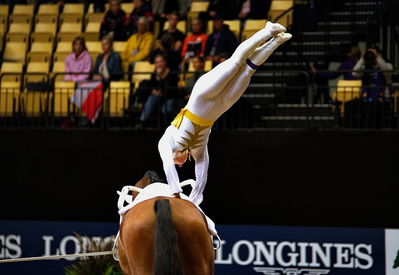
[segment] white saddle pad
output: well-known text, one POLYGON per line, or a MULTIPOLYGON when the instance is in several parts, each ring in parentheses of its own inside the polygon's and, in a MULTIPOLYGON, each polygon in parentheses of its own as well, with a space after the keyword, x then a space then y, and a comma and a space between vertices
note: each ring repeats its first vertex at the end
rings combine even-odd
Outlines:
MULTIPOLYGON (((120 197, 118 203, 119 210, 118 212, 121 216, 121 222, 125 213, 139 203, 152 198, 160 196, 169 197, 173 197, 172 192, 168 184, 157 182, 159 183, 154 183, 149 185, 143 189, 141 191, 136 198, 132 202, 132 196, 128 194, 128 190, 130 190, 130 186, 125 186, 120 193, 120 197), (122 206, 125 202, 129 203, 126 206, 122 206)), ((207 216, 205 214, 200 207, 196 205, 197 209, 202 213, 203 213, 207 221, 209 232, 216 237, 217 233, 214 222, 207 216)), ((182 199, 190 201, 189 197, 182 193, 180 195, 182 199)))

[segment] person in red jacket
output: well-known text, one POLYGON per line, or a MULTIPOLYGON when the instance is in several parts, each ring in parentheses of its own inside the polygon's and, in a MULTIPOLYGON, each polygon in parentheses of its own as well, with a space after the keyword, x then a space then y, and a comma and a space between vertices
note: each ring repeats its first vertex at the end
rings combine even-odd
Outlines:
POLYGON ((197 56, 203 56, 205 51, 207 36, 202 30, 202 23, 199 19, 195 18, 197 19, 193 19, 191 23, 192 33, 185 38, 182 49, 181 54, 182 57, 187 63, 192 57, 197 56))

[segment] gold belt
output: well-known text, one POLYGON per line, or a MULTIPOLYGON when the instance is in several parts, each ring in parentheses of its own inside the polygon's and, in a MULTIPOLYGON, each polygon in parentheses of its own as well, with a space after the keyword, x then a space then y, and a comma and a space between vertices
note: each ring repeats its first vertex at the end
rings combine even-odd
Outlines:
POLYGON ((178 130, 182 122, 184 116, 186 117, 195 124, 201 126, 206 127, 210 127, 213 125, 214 121, 204 119, 196 115, 191 112, 186 108, 183 108, 180 112, 174 119, 171 124, 177 128, 178 130))

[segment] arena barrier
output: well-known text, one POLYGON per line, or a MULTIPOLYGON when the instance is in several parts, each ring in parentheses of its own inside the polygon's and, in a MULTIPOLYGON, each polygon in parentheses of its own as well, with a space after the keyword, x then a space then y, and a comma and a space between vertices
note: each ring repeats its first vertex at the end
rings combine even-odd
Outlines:
MULTIPOLYGON (((261 226, 217 225, 222 240, 220 249, 216 251, 215 264, 215 274, 249 275, 254 274, 291 274, 306 275, 327 274, 342 275, 346 274, 395 275, 399 274, 399 229, 372 229, 352 228, 261 226)), ((74 232, 99 240, 114 237, 118 229, 118 223, 70 222, 8 221, 0 221, 0 259, 10 259, 23 257, 57 255, 69 253, 83 253, 74 232)), ((74 262, 76 258, 56 260, 0 264, 0 270, 2 274, 36 274, 39 269, 41 275, 62 273, 64 267, 74 262)))
MULTIPOLYGON (((239 101, 217 121, 214 128, 221 129, 254 128, 301 129, 398 129, 399 71, 383 72, 389 81, 382 85, 367 85, 360 79, 353 80, 331 79, 327 76, 348 71, 318 71, 314 73, 303 71, 285 71, 271 70, 257 72, 253 77, 247 90, 239 101), (371 92, 380 94, 372 98, 367 94, 371 92)), ((101 88, 90 83, 78 84, 63 80, 66 73, 45 74, 33 73, 26 74, 4 73, 0 76, 1 87, 0 100, 0 128, 42 128, 46 129, 75 128, 130 129, 136 126, 149 94, 146 83, 150 77, 150 72, 127 73, 117 76, 121 80, 104 83, 101 88)), ((160 101, 154 109, 150 118, 146 123, 146 127, 158 129, 167 125, 178 111, 186 104, 188 92, 184 87, 185 82, 192 72, 178 73, 179 85, 167 88, 176 97, 170 98, 166 92, 164 101, 160 101), (162 107, 167 100, 174 107, 165 113, 162 107)))

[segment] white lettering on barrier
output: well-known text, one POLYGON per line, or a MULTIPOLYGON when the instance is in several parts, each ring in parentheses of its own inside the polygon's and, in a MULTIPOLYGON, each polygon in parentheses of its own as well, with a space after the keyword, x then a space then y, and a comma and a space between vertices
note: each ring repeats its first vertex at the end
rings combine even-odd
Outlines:
POLYGON ((237 264, 242 265, 247 265, 254 261, 255 255, 255 250, 251 242, 250 242, 246 240, 240 240, 233 245, 232 252, 233 258, 237 264), (248 256, 246 260, 242 260, 240 257, 239 252, 240 248, 242 245, 246 246, 248 251, 248 256))
POLYGON ((356 255, 355 264, 355 268, 366 269, 368 269, 372 267, 373 263, 373 258, 371 257, 372 249, 372 245, 360 244, 355 247, 355 257, 356 255), (366 263, 363 264, 359 261, 362 260, 366 263), (366 251, 362 252, 363 248, 366 251))
POLYGON ((0 235, 0 258, 5 259, 12 259, 21 257, 22 253, 21 244, 21 236, 19 235, 0 235))
POLYGON ((225 240, 221 240, 220 244, 220 248, 217 250, 216 251, 216 256, 215 263, 220 264, 232 264, 233 262, 232 257, 230 253, 229 252, 228 257, 227 259, 223 259, 223 250, 224 245, 226 242, 225 240))
MULTIPOLYGON (((68 242, 71 242, 71 240, 74 244, 74 251, 70 253, 73 254, 80 253, 81 248, 77 239, 75 236, 70 235, 63 238, 60 243, 60 251, 61 255, 65 254, 69 254, 67 252, 67 248, 68 242)), ((71 261, 77 260, 76 259, 76 257, 69 257, 64 259, 71 261)))
POLYGON ((263 241, 255 241, 253 242, 256 248, 256 260, 252 263, 255 265, 264 265, 265 263, 261 258, 262 255, 266 260, 267 264, 273 266, 275 263, 275 247, 277 244, 277 242, 271 242, 273 241, 267 242, 268 249, 263 241))
POLYGON ((290 242, 286 241, 280 242, 271 241, 269 242, 240 240, 234 243, 231 248, 231 252, 226 251, 226 240, 222 240, 220 249, 216 251, 216 255, 215 264, 230 264, 264 266, 299 267, 328 268, 344 268, 369 269, 373 266, 372 245, 363 243, 359 244, 337 243, 324 243, 290 242))
POLYGON ((336 247, 336 262, 333 267, 340 268, 353 268, 354 264, 352 255, 354 250, 353 244, 334 244, 334 247, 336 247))

